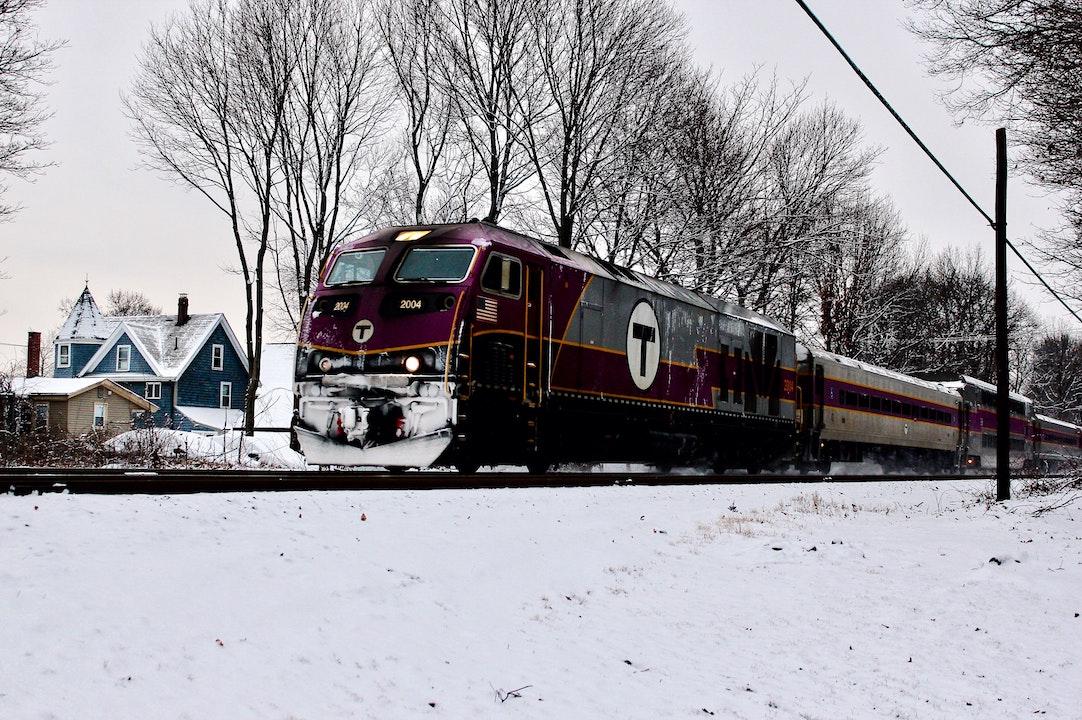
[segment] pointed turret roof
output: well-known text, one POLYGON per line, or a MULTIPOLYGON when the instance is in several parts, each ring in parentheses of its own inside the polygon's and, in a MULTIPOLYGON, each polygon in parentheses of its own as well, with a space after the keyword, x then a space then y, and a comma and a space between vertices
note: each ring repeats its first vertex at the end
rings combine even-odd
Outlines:
POLYGON ((86 285, 56 337, 56 341, 85 340, 105 340, 111 333, 115 324, 103 322, 103 315, 86 285))

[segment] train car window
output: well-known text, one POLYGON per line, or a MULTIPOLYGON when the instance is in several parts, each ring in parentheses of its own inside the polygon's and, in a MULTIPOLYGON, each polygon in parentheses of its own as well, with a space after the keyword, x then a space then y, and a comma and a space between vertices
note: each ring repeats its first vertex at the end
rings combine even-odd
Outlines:
POLYGON ((565 259, 569 259, 569 257, 560 247, 550 243, 542 242, 541 245, 543 249, 551 255, 565 259))
POLYGON ((862 409, 868 409, 870 406, 870 397, 866 394, 860 394, 860 399, 859 404, 862 409))
POLYGON ((892 408, 891 406, 891 412, 895 415, 902 415, 902 406, 900 401, 891 401, 892 408))
POLYGON ((911 417, 913 409, 911 403, 902 403, 902 415, 905 417, 911 417))
POLYGON ((395 275, 396 281, 417 282, 433 281, 446 282, 458 282, 464 279, 469 271, 476 249, 471 246, 418 247, 409 249, 400 264, 395 275))
POLYGON ((882 402, 880 397, 876 396, 870 396, 870 409, 878 411, 882 409, 882 402))
POLYGON ((367 283, 373 280, 385 254, 385 249, 379 249, 345 252, 340 255, 329 273, 325 282, 327 286, 359 283, 367 283))
POLYGON ((516 298, 521 295, 521 264, 518 259, 500 254, 494 254, 489 257, 482 275, 481 283, 483 290, 516 298))

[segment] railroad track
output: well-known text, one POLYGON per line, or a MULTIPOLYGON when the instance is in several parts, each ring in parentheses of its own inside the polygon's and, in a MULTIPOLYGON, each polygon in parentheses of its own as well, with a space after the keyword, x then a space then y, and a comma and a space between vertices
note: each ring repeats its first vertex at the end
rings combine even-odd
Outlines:
POLYGON ((993 475, 931 475, 927 474, 887 475, 838 474, 832 475, 763 475, 555 472, 539 475, 520 472, 495 472, 468 474, 449 472, 413 471, 407 472, 236 470, 185 469, 82 469, 0 468, 0 492, 19 494, 58 492, 96 494, 150 494, 154 495, 223 492, 366 490, 404 490, 595 487, 621 485, 662 486, 771 484, 840 482, 850 483, 917 480, 932 481, 989 480, 993 475))

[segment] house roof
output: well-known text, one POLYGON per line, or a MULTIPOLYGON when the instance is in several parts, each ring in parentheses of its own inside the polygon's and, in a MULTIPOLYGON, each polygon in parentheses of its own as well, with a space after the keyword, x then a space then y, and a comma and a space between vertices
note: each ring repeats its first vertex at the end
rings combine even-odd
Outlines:
POLYGON ((56 337, 56 341, 67 341, 84 339, 95 340, 103 340, 109 336, 115 326, 101 312, 87 286, 84 289, 75 303, 56 337))
MULTIPOLYGON (((174 315, 105 316, 101 312, 88 288, 84 288, 57 337, 58 342, 86 339, 103 342, 101 346, 79 374, 80 378, 97 366, 116 340, 126 334, 152 369, 154 378, 175 379, 182 374, 217 327, 221 325, 246 370, 248 366, 247 354, 240 344, 222 313, 192 314, 187 322, 178 326, 174 315)), ((130 380, 130 373, 116 375, 130 380)))
POLYGON ((105 388, 125 398, 142 409, 152 412, 159 410, 157 406, 120 385, 106 378, 95 377, 89 378, 65 378, 35 377, 33 378, 12 378, 11 383, 12 392, 19 397, 48 397, 69 399, 100 386, 105 388))

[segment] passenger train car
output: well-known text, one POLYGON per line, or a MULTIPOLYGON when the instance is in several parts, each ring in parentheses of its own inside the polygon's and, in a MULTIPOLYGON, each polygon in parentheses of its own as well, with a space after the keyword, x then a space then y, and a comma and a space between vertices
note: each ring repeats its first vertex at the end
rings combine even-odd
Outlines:
MULTIPOLYGON (((963 447, 962 464, 968 468, 994 469, 997 465, 997 386, 962 374, 958 378, 940 382, 942 386, 957 391, 966 403, 966 411, 962 417, 962 430, 966 440, 963 447)), ((1031 467, 1033 459, 1033 401, 1013 391, 1010 395, 1010 448, 1011 468, 1019 470, 1031 467)))
POLYGON ((1076 464, 1082 461, 1082 430, 1079 426, 1037 413, 1034 422, 1033 461, 1034 469, 1045 471, 1054 470, 1068 464, 1076 464))
MULTIPOLYGON (((482 221, 459 224, 388 228, 338 245, 331 254, 308 301, 299 334, 295 386, 300 402, 295 425, 303 452, 311 464, 404 467, 451 465, 469 471, 482 464, 520 464, 538 472, 564 462, 639 461, 660 465, 696 463, 755 471, 767 465, 828 468, 832 462, 870 460, 892 467, 938 470, 995 468, 995 387, 965 375, 934 383, 829 353, 797 346, 794 335, 760 314, 482 221)), ((1011 467, 1045 467, 1082 456, 1080 428, 1034 414, 1031 400, 1011 394, 1011 467)))
POLYGON ((480 464, 515 463, 542 471, 553 462, 619 460, 661 463, 704 461, 719 467, 758 467, 790 452, 794 429, 796 386, 795 336, 764 317, 704 295, 485 223, 386 229, 339 245, 330 256, 306 310, 299 333, 296 376, 299 405, 297 430, 303 452, 312 464, 404 466, 451 464, 467 470, 480 464))
POLYGON ((870 460, 890 466, 947 470, 957 467, 965 439, 960 419, 964 413, 962 399, 958 391, 930 382, 827 352, 800 347, 798 354, 801 424, 800 459, 828 469, 831 462, 870 460))

